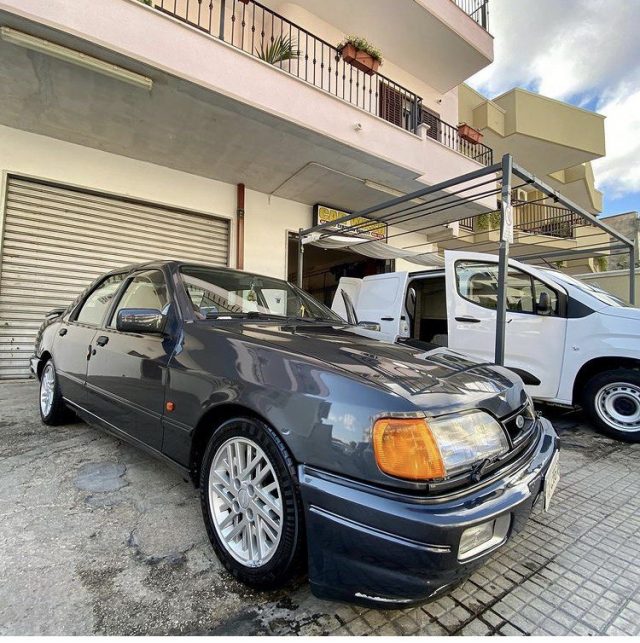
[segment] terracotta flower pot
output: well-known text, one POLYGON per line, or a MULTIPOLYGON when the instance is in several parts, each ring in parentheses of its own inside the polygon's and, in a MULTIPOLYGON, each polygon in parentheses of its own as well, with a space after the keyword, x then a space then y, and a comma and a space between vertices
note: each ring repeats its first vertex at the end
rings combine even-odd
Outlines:
POLYGON ((380 61, 374 58, 369 54, 363 51, 359 50, 352 44, 348 43, 341 49, 340 54, 345 61, 363 72, 370 75, 374 74, 379 69, 380 61))
POLYGON ((460 138, 472 144, 477 144, 481 142, 483 138, 483 134, 477 130, 465 123, 458 126, 458 133, 460 138))

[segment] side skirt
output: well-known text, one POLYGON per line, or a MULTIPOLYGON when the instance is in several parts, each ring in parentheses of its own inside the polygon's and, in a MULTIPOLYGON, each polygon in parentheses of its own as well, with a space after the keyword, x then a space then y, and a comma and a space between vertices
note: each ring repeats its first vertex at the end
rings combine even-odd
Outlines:
POLYGON ((141 449, 152 456, 168 465, 175 470, 188 482, 192 483, 189 469, 179 464, 163 453, 112 425, 106 421, 66 398, 63 398, 66 404, 86 423, 103 431, 118 439, 125 441, 133 446, 141 449))

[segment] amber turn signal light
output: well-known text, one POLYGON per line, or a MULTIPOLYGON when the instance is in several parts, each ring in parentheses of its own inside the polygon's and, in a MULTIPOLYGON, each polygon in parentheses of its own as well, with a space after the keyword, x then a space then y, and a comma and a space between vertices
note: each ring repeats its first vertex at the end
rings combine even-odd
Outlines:
POLYGON ((426 420, 418 418, 385 418, 375 422, 373 429, 373 441, 375 457, 379 468, 386 474, 400 478, 417 481, 439 479, 444 478, 446 473, 444 463, 437 443, 427 424, 426 420))

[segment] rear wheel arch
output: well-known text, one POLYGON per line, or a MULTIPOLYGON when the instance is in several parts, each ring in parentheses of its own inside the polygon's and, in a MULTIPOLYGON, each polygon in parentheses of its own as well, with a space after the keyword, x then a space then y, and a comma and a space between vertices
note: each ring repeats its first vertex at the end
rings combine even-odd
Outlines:
POLYGON ((273 430, 282 441, 294 461, 295 461, 279 430, 267 419, 249 407, 233 403, 225 403, 214 407, 206 411, 197 423, 192 435, 189 466, 191 480, 195 487, 199 487, 201 464, 210 439, 214 432, 224 424, 227 420, 244 417, 255 419, 265 424, 273 430))
POLYGON ((599 357, 591 360, 582 365, 575 378, 573 388, 572 401, 574 405, 581 404, 581 398, 586 385, 595 376, 606 372, 621 369, 640 370, 640 360, 631 358, 615 357, 599 357))

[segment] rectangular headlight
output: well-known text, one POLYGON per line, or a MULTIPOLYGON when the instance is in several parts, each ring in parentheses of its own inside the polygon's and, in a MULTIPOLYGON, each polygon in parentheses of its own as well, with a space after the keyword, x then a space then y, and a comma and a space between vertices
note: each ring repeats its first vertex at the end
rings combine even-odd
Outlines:
POLYGON ((384 418, 375 422, 373 429, 373 445, 377 464, 382 471, 394 477, 419 481, 444 479, 470 469, 474 464, 508 453, 509 442, 500 424, 488 414, 480 410, 467 413, 431 419, 419 418, 384 418))
POLYGON ((435 438, 443 458, 447 476, 455 475, 471 468, 474 464, 506 454, 509 449, 509 443, 506 435, 502 427, 493 417, 482 411, 474 411, 467 413, 442 417, 428 420, 428 425, 435 438))

